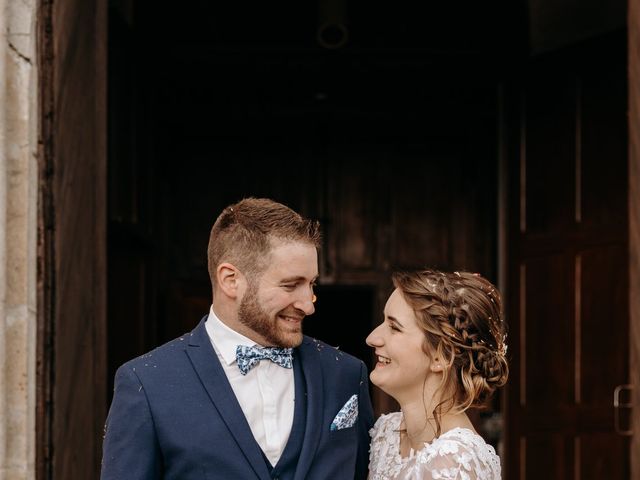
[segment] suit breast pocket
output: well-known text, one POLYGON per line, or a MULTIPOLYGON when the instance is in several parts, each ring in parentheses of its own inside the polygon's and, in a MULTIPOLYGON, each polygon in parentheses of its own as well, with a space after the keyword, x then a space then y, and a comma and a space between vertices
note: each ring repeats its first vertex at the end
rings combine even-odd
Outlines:
POLYGON ((355 425, 337 430, 330 430, 327 437, 330 441, 335 442, 352 442, 356 437, 357 433, 357 429, 355 425))
POLYGON ((311 476, 310 478, 317 479, 336 479, 353 478, 353 473, 358 452, 359 442, 361 441, 358 436, 358 430, 356 426, 332 431, 328 429, 323 433, 320 443, 316 449, 314 464, 319 465, 325 465, 329 470, 320 475, 311 476), (330 470, 331 475, 327 474, 330 470))

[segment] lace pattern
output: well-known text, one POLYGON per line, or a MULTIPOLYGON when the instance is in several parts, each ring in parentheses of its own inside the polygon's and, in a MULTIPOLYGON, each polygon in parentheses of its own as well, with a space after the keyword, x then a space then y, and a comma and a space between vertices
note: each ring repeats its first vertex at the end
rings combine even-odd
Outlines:
POLYGON ((411 451, 408 457, 402 459, 399 449, 399 436, 398 432, 402 418, 402 412, 396 412, 380 417, 370 432, 372 440, 370 452, 369 480, 500 480, 501 476, 500 460, 492 446, 488 444, 478 435, 469 429, 457 428, 447 431, 417 452, 411 451))

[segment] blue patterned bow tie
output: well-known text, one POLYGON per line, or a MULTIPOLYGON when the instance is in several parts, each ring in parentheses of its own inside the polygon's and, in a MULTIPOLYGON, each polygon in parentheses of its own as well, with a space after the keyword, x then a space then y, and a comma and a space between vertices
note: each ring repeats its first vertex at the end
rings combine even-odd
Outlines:
POLYGON ((263 347, 238 345, 236 349, 236 358, 241 374, 246 375, 261 359, 267 359, 285 368, 292 369, 292 348, 268 347, 263 347))

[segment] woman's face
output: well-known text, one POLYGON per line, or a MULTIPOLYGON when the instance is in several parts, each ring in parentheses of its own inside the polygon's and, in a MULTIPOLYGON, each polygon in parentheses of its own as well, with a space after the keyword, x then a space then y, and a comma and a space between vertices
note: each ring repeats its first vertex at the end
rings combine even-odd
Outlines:
POLYGON ((425 334, 418 326, 414 310, 407 303, 397 288, 390 296, 384 308, 384 321, 370 333, 366 340, 367 344, 375 349, 377 363, 370 375, 371 382, 387 393, 397 399, 412 395, 419 395, 422 399, 422 389, 427 376, 432 366, 432 361, 423 349, 425 334))

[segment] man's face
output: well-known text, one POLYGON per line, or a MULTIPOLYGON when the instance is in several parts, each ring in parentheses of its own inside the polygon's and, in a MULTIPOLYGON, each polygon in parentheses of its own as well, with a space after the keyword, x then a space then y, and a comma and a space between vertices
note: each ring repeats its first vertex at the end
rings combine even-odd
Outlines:
POLYGON ((313 288, 318 275, 318 261, 316 248, 311 244, 300 242, 291 242, 273 241, 267 267, 257 279, 248 279, 248 287, 241 301, 238 313, 238 320, 261 337, 259 342, 265 346, 296 347, 302 342, 302 321, 305 316, 314 313, 315 309, 313 304, 314 298, 313 288))

